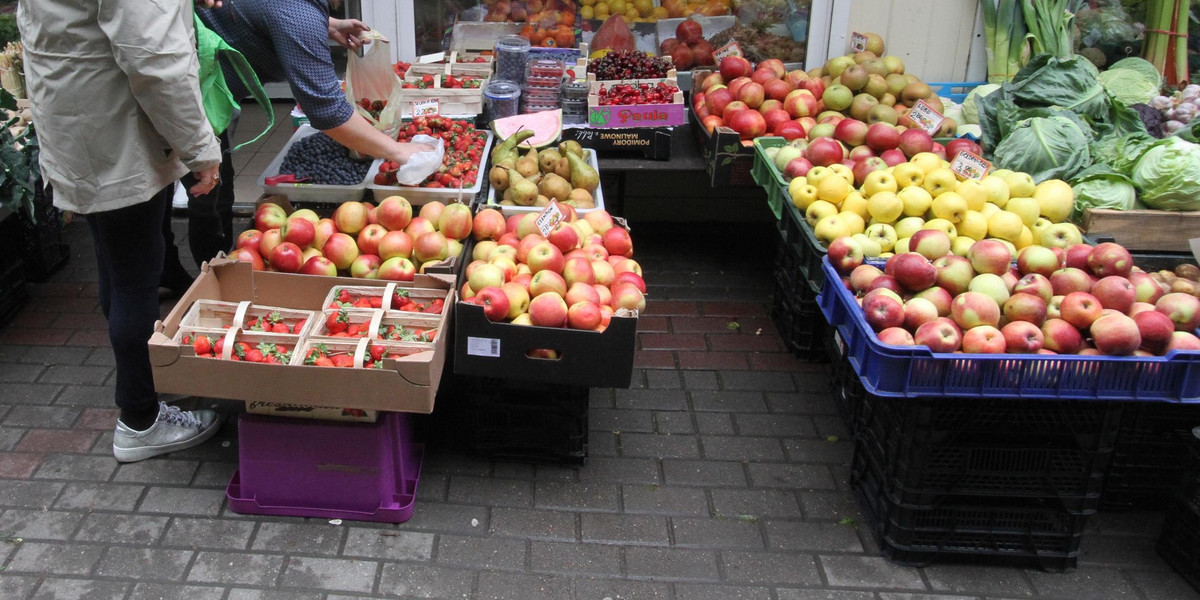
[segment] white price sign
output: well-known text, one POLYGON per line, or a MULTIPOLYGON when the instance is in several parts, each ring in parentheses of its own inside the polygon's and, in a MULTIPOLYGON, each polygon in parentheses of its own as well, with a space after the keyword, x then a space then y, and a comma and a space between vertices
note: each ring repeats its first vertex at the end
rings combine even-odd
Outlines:
POLYGON ((501 340, 494 338, 484 338, 468 336, 467 355, 474 356, 495 358, 500 356, 500 350, 501 340))
POLYGON ((855 52, 860 52, 866 50, 867 42, 867 36, 858 32, 853 32, 850 38, 850 49, 855 52))
POLYGON ((965 179, 970 179, 981 180, 986 177, 991 168, 991 164, 986 160, 979 156, 966 150, 962 150, 955 155, 950 165, 950 169, 957 175, 965 179))
POLYGON ((425 117, 436 116, 440 114, 440 101, 436 98, 431 98, 412 102, 412 113, 413 117, 425 117))
POLYGON ((934 108, 923 100, 918 100, 909 112, 907 116, 920 127, 932 135, 936 133, 940 128, 945 118, 934 108))
POLYGON ((543 236, 548 236, 557 224, 564 219, 564 215, 558 207, 557 202, 552 200, 538 215, 535 221, 536 226, 543 236))
POLYGON ((741 57, 743 54, 738 43, 735 41, 731 41, 730 43, 718 49, 714 52, 714 59, 715 63, 719 64, 723 58, 730 56, 736 56, 741 57))

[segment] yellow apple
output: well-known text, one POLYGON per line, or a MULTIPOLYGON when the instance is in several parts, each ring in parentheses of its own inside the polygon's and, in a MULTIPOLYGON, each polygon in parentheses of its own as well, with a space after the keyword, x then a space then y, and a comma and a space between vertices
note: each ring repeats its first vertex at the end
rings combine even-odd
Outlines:
POLYGON ((1045 218, 1039 217, 1031 228, 1032 230, 1034 241, 1040 241, 1042 233, 1046 228, 1053 224, 1045 218))
POLYGON ((848 223, 854 232, 864 232, 866 227, 866 222, 863 217, 855 213, 847 211, 839 211, 838 215, 848 223))
MULTIPOLYGON (((922 186, 927 191, 936 199, 941 194, 953 192, 958 184, 957 176, 948 168, 938 168, 926 173, 922 186)), ((967 199, 963 198, 965 205, 967 199)))
POLYGON ((844 178, 835 175, 823 178, 816 186, 818 199, 826 201, 836 205, 840 204, 853 188, 844 178))
POLYGON ((1033 244, 1034 238, 1032 231, 1028 226, 1023 225, 1021 234, 1019 236, 1015 244, 1018 250, 1033 244))
POLYGON ((1006 210, 1002 210, 989 217, 988 222, 988 235, 991 237, 1012 242, 1018 239, 1024 224, 1020 216, 1015 213, 1006 210))
POLYGON ((944 219, 931 219, 924 224, 920 229, 930 229, 939 230, 945 232, 952 241, 958 237, 957 226, 949 221, 944 219))
POLYGON ((987 190, 979 181, 972 179, 968 179, 957 182, 954 191, 960 194, 967 200, 968 208, 971 210, 979 211, 987 201, 987 190))
POLYGON ((1045 227, 1040 237, 1040 242, 1043 246, 1065 248, 1074 244, 1082 243, 1082 236, 1077 226, 1072 223, 1056 223, 1045 227))
POLYGON ((897 221, 893 226, 895 230, 898 238, 905 238, 910 237, 913 233, 922 228, 925 223, 925 219, 919 216, 909 216, 897 221))
POLYGON ((789 183, 788 192, 794 206, 801 211, 805 211, 809 206, 813 202, 817 199, 817 191, 816 187, 806 182, 805 178, 801 177, 796 177, 789 183))
POLYGON ((855 179, 851 168, 841 163, 830 164, 828 168, 845 179, 850 186, 853 186, 855 179))
POLYGON ((915 154, 908 163, 914 164, 921 168, 922 172, 927 174, 934 170, 943 166, 944 160, 937 155, 931 152, 923 152, 915 154))
POLYGON ((993 214, 1002 210, 998 205, 988 202, 984 206, 979 212, 985 217, 989 217, 993 214))
POLYGON ((995 238, 991 238, 1003 244, 1008 250, 1011 256, 1015 256, 1018 254, 1017 249, 1014 243, 1010 241, 1005 239, 995 238))
POLYGON ((881 245, 875 240, 869 237, 864 233, 856 233, 851 236, 852 239, 858 241, 863 250, 864 257, 872 258, 877 257, 882 252, 881 245))
POLYGON ((1038 184, 1034 191, 1033 196, 1040 205, 1040 215, 1053 222, 1061 222, 1067 220, 1071 215, 1074 204, 1074 192, 1069 183, 1059 179, 1050 179, 1038 184))
POLYGON ((892 254, 903 254, 908 252, 909 238, 905 236, 904 238, 898 239, 892 250, 892 254))
POLYGON ((1008 186, 1002 177, 996 176, 994 172, 983 179, 981 182, 988 192, 988 201, 1003 209, 1010 196, 1008 186))
POLYGON ((890 172, 886 170, 878 170, 870 173, 865 177, 861 189, 862 193, 868 198, 879 192, 887 191, 888 192, 896 193, 899 187, 896 177, 890 172))
POLYGON ((832 170, 827 167, 821 166, 813 166, 808 172, 805 177, 807 183, 816 186, 825 178, 835 174, 832 170))
POLYGON ((987 236, 988 226, 988 218, 984 216, 981 212, 973 210, 968 210, 964 216, 961 222, 956 225, 959 237, 963 236, 978 240, 982 239, 987 236))
POLYGON ((1003 175, 1004 179, 1008 186, 1010 198, 1015 197, 1031 197, 1036 187, 1031 175, 1021 172, 1011 171, 1003 175))
POLYGON ((816 200, 809 205, 805 212, 805 217, 806 221, 811 227, 815 227, 816 223, 825 217, 835 215, 839 212, 837 207, 831 203, 821 200, 816 200))
POLYGON ((1004 210, 1019 215, 1024 225, 1031 227, 1039 217, 1040 211, 1039 201, 1031 197, 1013 197, 1008 200, 1004 210))
POLYGON ((868 199, 868 211, 873 219, 880 222, 889 223, 896 221, 903 213, 905 207, 904 202, 900 199, 896 193, 888 191, 882 191, 872 195, 868 199))
POLYGON ((833 214, 821 218, 813 227, 816 238, 826 247, 839 237, 848 236, 861 232, 855 230, 852 223, 850 223, 844 218, 842 214, 833 214))
POLYGON ((890 252, 899 238, 895 229, 893 226, 885 223, 876 223, 868 226, 864 232, 866 236, 876 242, 880 246, 881 252, 890 252))
POLYGON ((857 214, 864 219, 868 219, 870 216, 867 207, 867 199, 858 191, 851 191, 841 203, 838 209, 842 212, 852 212, 857 214))
POLYGON ((904 204, 903 215, 908 217, 923 216, 930 208, 932 204, 933 198, 923 187, 917 186, 904 187, 899 191, 898 196, 904 204))
POLYGON ((893 167, 893 175, 899 187, 904 188, 922 185, 925 173, 921 166, 910 162, 901 163, 893 167))
POLYGON ((936 218, 944 219, 955 224, 959 223, 968 209, 966 201, 962 196, 954 192, 947 192, 934 196, 931 207, 931 211, 936 218))
POLYGON ((965 257, 967 254, 970 248, 977 240, 965 236, 961 236, 952 240, 951 248, 951 252, 956 255, 965 257))

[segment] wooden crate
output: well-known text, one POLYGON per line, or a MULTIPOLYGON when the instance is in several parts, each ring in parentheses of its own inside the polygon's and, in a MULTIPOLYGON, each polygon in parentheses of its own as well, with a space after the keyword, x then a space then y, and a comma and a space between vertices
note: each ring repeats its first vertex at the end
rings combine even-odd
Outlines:
POLYGON ((1087 235, 1093 239, 1109 238, 1131 250, 1173 252, 1190 252, 1189 239, 1200 235, 1200 211, 1127 210, 1099 209, 1086 209, 1081 224, 1087 235))

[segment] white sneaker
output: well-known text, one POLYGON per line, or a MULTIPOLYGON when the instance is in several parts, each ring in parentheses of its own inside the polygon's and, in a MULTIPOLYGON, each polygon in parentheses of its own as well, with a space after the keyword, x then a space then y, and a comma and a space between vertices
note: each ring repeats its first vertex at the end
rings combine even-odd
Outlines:
POLYGON ((216 413, 212 410, 183 411, 177 407, 160 402, 158 415, 154 424, 144 431, 133 430, 118 420, 113 441, 113 453, 118 462, 136 462, 167 453, 192 447, 201 444, 216 433, 219 423, 216 413))

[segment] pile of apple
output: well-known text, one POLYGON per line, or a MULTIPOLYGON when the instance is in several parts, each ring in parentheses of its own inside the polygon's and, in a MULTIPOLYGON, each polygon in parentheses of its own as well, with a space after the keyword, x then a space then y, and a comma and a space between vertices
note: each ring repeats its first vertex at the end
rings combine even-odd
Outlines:
POLYGON ((1169 291, 1135 266, 1129 251, 1116 243, 1074 244, 1062 249, 1028 245, 1014 257, 1007 246, 995 240, 974 241, 964 257, 951 253, 951 241, 944 231, 928 229, 915 232, 910 241, 911 251, 892 255, 882 268, 864 261, 863 247, 852 237, 839 237, 829 246, 828 259, 841 276, 843 284, 857 296, 865 319, 882 343, 893 345, 925 345, 935 352, 1073 354, 1127 356, 1160 356, 1175 350, 1200 350, 1200 340, 1194 333, 1200 325, 1200 299, 1189 294, 1169 291))
POLYGON ((410 281, 428 266, 462 254, 463 241, 472 234, 474 218, 468 205, 456 203, 447 205, 436 201, 423 205, 415 216, 408 200, 400 196, 390 196, 375 206, 371 203, 351 201, 340 204, 331 218, 322 218, 312 209, 299 209, 289 215, 276 203, 262 203, 256 209, 253 228, 240 233, 230 257, 251 263, 255 269, 328 276, 349 275, 356 278, 410 281))
POLYGON ((616 310, 644 311, 646 287, 640 265, 632 259, 633 247, 628 230, 615 223, 605 210, 591 211, 581 218, 568 206, 560 205, 566 216, 544 237, 537 229, 535 213, 505 217, 493 208, 480 211, 475 222, 477 242, 464 272, 465 279, 459 291, 459 300, 481 305, 489 321, 526 325, 604 331, 616 310))
MULTIPOLYGON (((789 183, 788 192, 794 206, 802 212, 820 243, 827 246, 838 237, 854 236, 860 241, 868 257, 886 256, 911 250, 911 237, 922 229, 937 229, 949 235, 953 254, 964 255, 975 241, 994 238, 1008 247, 1011 254, 1030 245, 1064 247, 1082 242, 1082 236, 1077 226, 1066 221, 1074 208, 1074 191, 1066 181, 1054 179, 1035 184, 1030 174, 1000 169, 979 180, 958 178, 944 158, 930 152, 919 152, 906 162, 869 171, 861 165, 853 169, 841 163, 813 167, 789 183), (861 186, 854 188, 861 176, 861 186)), ((789 150, 786 146, 778 151, 777 158, 789 150)))
POLYGON ((692 106, 697 118, 710 134, 717 127, 728 127, 737 132, 742 139, 747 140, 770 134, 792 139, 804 138, 808 130, 815 126, 819 108, 817 97, 824 91, 824 82, 799 69, 788 72, 780 59, 763 60, 754 68, 750 61, 740 56, 727 56, 720 61, 718 72, 711 73, 703 80, 701 87, 704 91, 695 93, 692 98, 692 106))

